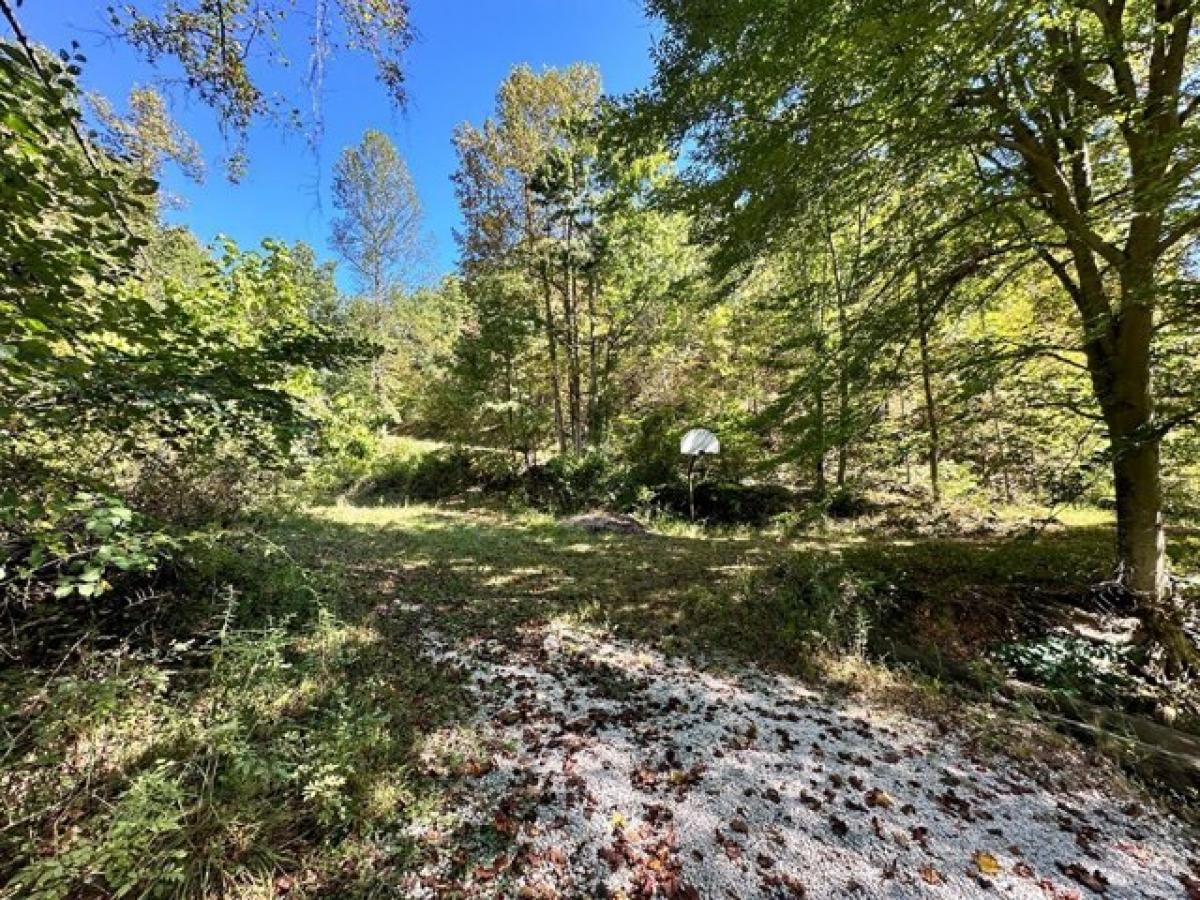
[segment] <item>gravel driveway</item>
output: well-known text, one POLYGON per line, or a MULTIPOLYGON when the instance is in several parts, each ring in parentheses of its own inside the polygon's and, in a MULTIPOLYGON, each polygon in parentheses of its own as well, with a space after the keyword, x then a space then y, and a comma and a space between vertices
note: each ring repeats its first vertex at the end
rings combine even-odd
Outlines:
POLYGON ((796 681, 748 669, 721 672, 566 628, 548 627, 458 646, 431 634, 428 653, 466 673, 479 710, 476 721, 431 739, 424 750, 430 774, 454 780, 459 809, 453 820, 426 824, 414 835, 427 850, 408 887, 413 897, 812 898, 1186 898, 1200 898, 1195 834, 1098 770, 1055 771, 978 755, 953 730, 896 711, 825 698, 796 681))

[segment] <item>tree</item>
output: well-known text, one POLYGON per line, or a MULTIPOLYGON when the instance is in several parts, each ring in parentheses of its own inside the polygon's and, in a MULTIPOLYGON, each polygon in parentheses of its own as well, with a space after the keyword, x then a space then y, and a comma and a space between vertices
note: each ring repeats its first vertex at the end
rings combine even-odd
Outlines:
POLYGON ((563 409, 559 355, 561 338, 550 254, 554 221, 535 195, 535 180, 542 174, 552 151, 566 147, 572 125, 592 118, 600 95, 599 73, 594 67, 580 64, 538 74, 527 66, 515 67, 498 90, 495 116, 480 129, 465 124, 455 134, 461 164, 455 176, 456 189, 467 226, 460 236, 465 274, 469 277, 481 267, 494 266, 499 259, 520 252, 533 276, 530 281, 538 293, 528 299, 535 306, 547 346, 549 390, 559 451, 568 449, 568 428, 563 409))
POLYGON ((47 494, 95 476, 96 467, 115 453, 127 460, 149 453, 153 441, 210 443, 228 439, 253 444, 258 459, 282 458, 313 425, 295 388, 298 371, 340 367, 363 354, 356 343, 337 336, 309 315, 310 296, 291 275, 298 267, 287 248, 269 243, 260 257, 227 245, 221 262, 214 261, 188 236, 159 228, 147 212, 158 185, 138 172, 137 161, 110 156, 83 134, 75 79, 65 64, 45 54, 0 42, 0 98, 7 113, 0 127, 0 159, 8 176, 0 189, 0 248, 8 269, 0 283, 0 432, 6 436, 0 456, 0 481, 23 497, 47 494))
MULTIPOLYGON (((183 89, 216 112, 222 133, 233 140, 226 171, 236 181, 246 169, 245 141, 251 124, 266 117, 298 126, 307 122, 319 134, 321 127, 320 93, 326 60, 335 49, 365 52, 374 62, 377 77, 394 101, 402 106, 406 100, 403 55, 414 39, 408 0, 340 0, 317 3, 310 13, 289 0, 166 0, 162 2, 126 2, 105 7, 113 36, 127 43, 151 64, 173 61, 180 70, 164 78, 164 84, 183 89), (296 104, 287 104, 284 94, 266 90, 265 83, 280 83, 281 75, 293 67, 281 39, 285 24, 299 20, 309 26, 310 56, 306 82, 313 99, 314 119, 307 119, 296 104)), ((14 0, 0 0, 0 10, 20 41, 27 40, 16 17, 14 0)), ((73 53, 73 67, 85 61, 73 53)))
POLYGON ((455 180, 466 226, 459 236, 466 295, 475 299, 479 318, 493 347, 518 347, 498 338, 526 334, 531 320, 542 338, 541 362, 518 366, 530 353, 505 356, 505 372, 542 379, 542 386, 502 384, 504 396, 546 397, 552 414, 553 438, 560 453, 580 453, 603 442, 616 409, 638 391, 619 384, 631 359, 648 352, 679 300, 682 287, 698 270, 696 249, 688 245, 686 219, 651 205, 652 188, 665 186, 674 172, 665 153, 629 154, 614 143, 602 149, 606 125, 600 98, 598 73, 590 66, 578 65, 536 74, 526 67, 515 68, 499 89, 496 113, 480 127, 465 125, 455 134, 461 162, 455 180), (507 328, 501 328, 499 314, 510 316, 507 328))
POLYGON ((186 131, 170 118, 163 95, 153 88, 135 87, 130 92, 128 100, 129 113, 121 116, 106 98, 97 94, 89 94, 88 99, 103 130, 100 140, 106 151, 127 161, 137 175, 158 180, 165 162, 174 162, 187 178, 198 183, 204 178, 204 161, 199 147, 186 131))
POLYGON ((338 216, 332 223, 331 245, 351 269, 361 288, 376 305, 382 306, 390 292, 413 273, 413 267, 422 258, 421 204, 407 166, 392 142, 381 132, 371 129, 365 132, 359 144, 344 150, 334 169, 333 197, 338 216))
MULTIPOLYGON (((1164 413, 1152 379, 1159 320, 1185 316, 1195 329, 1195 310, 1180 299, 1186 256, 1200 222, 1195 203, 1200 82, 1196 79, 1193 8, 1189 0, 935 4, 914 1, 853 3, 650 0, 650 11, 666 21, 653 90, 641 99, 646 120, 695 145, 694 184, 735 251, 769 245, 773 234, 811 212, 816 197, 859 184, 881 159, 918 187, 925 171, 971 165, 960 184, 967 220, 990 217, 992 246, 1035 256, 1061 284, 1063 297, 1074 310, 1094 396, 1107 428, 1116 494, 1118 575, 1140 597, 1146 634, 1162 636, 1173 614, 1167 604, 1160 451, 1164 431, 1195 413, 1185 408, 1164 413)), ((908 202, 922 201, 919 186, 908 202)))

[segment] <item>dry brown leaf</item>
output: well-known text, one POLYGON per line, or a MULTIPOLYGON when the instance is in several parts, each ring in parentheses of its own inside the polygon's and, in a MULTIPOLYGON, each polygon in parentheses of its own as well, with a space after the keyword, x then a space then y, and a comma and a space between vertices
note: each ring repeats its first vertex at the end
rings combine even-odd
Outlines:
POLYGON ((927 865, 920 870, 921 878, 927 883, 931 885, 940 885, 945 883, 945 877, 936 868, 927 865))

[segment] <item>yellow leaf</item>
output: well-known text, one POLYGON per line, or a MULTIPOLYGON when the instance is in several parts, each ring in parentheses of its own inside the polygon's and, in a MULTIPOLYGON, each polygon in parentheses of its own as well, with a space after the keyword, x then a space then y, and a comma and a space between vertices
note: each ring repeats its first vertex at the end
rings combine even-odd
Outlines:
POLYGON ((982 851, 976 851, 973 858, 975 864, 980 872, 985 875, 992 876, 999 874, 1002 868, 996 857, 989 853, 982 851))

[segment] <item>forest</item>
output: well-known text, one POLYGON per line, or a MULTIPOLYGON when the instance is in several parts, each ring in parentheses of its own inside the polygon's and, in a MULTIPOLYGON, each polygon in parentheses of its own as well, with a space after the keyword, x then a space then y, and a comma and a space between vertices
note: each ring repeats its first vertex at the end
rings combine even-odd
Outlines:
MULTIPOLYGON (((136 0, 92 10, 104 34, 39 35, 49 0, 0 3, 0 897, 809 898, 871 897, 1200 898, 1200 28, 1192 0, 644 0, 634 18, 652 33, 645 81, 617 92, 587 53, 557 66, 505 52, 505 75, 485 81, 485 114, 457 114, 453 132, 398 134, 397 118, 423 102, 419 64, 482 73, 419 25, 435 0, 136 0), (318 243, 283 232, 251 243, 228 236, 268 213, 252 190, 262 133, 289 135, 328 184, 318 243), (333 113, 322 84, 336 66, 349 83, 392 104, 328 160, 318 151, 333 113), (453 266, 431 249, 432 209, 402 145, 451 153, 453 266), (231 198, 215 231, 188 207, 217 181, 231 198), (108 61, 115 48, 161 78, 141 81, 108 61), (218 144, 200 143, 185 125, 201 115, 218 144), (688 452, 695 428, 716 437, 708 452, 688 452)), ((503 14, 534 32, 542 5, 512 1, 503 14)))

